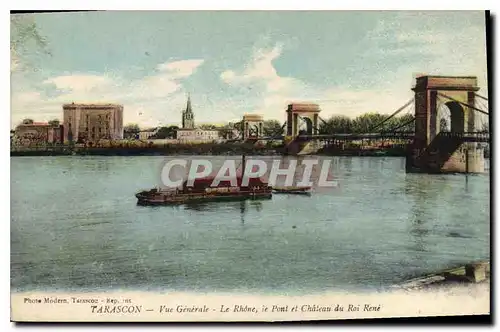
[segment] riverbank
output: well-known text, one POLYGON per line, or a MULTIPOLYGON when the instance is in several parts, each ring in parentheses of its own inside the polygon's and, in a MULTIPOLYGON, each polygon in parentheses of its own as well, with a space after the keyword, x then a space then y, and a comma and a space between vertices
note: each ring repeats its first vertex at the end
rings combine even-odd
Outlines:
POLYGON ((490 261, 480 261, 464 265, 455 267, 417 278, 409 280, 401 284, 393 286, 398 289, 411 290, 432 289, 438 287, 450 287, 460 285, 490 284, 490 261))
MULTIPOLYGON (((173 144, 167 145, 142 147, 138 146, 120 147, 71 147, 67 146, 47 147, 33 147, 12 149, 10 155, 13 156, 65 156, 78 155, 83 156, 87 155, 106 156, 150 156, 173 155, 232 155, 236 156, 241 155, 286 155, 287 153, 284 146, 258 146, 247 143, 241 143, 239 144, 199 144, 195 145, 183 144, 173 144)), ((405 150, 400 148, 379 148, 377 149, 320 149, 314 154, 328 156, 363 156, 376 157, 380 156, 401 157, 405 156, 405 150)))
POLYGON ((147 146, 133 146, 93 147, 64 146, 50 147, 37 147, 19 148, 11 150, 11 156, 39 156, 84 155, 109 156, 141 156, 176 155, 276 155, 283 154, 283 149, 260 146, 256 146, 247 143, 235 144, 217 144, 207 143, 205 144, 170 144, 147 146))

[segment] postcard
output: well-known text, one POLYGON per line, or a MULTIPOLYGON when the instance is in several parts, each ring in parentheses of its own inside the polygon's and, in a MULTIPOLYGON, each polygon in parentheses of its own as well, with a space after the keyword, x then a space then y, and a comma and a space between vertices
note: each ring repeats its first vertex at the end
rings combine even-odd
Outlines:
POLYGON ((64 12, 11 13, 11 126, 10 137, 11 187, 11 321, 22 322, 267 322, 476 315, 490 315, 490 139, 487 43, 489 12, 481 11, 84 11, 64 12))

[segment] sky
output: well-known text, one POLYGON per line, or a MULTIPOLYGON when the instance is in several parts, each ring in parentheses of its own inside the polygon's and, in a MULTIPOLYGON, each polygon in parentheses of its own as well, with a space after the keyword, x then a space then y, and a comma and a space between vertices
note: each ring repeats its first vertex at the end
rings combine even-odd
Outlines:
MULTIPOLYGON (((368 112, 391 113, 407 102, 413 95, 411 88, 417 74, 477 76, 482 95, 487 95, 487 71, 485 17, 482 11, 442 12, 382 11, 316 11, 304 12, 228 11, 224 12, 208 11, 177 12, 157 11, 48 13, 28 14, 22 20, 35 22, 39 33, 46 41, 45 49, 29 39, 17 46, 11 60, 11 125, 12 129, 26 117, 42 122, 62 117, 62 103, 95 102, 118 103, 124 105, 124 124, 136 123, 143 127, 180 124, 182 110, 190 93, 196 123, 224 123, 240 120, 244 113, 262 114, 267 119, 285 120, 287 104, 294 101, 316 102, 320 105, 322 118, 340 114, 352 117, 368 112)), ((11 25, 11 41, 16 40, 16 29, 11 25)))

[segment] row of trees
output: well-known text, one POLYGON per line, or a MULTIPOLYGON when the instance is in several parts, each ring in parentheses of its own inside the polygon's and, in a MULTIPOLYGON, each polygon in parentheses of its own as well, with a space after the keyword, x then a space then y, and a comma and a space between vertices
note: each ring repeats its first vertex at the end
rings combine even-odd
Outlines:
MULTIPOLYGON (((400 116, 396 116, 388 120, 381 124, 384 120, 388 118, 389 114, 367 113, 354 118, 350 118, 343 115, 335 115, 321 121, 319 123, 317 128, 320 134, 326 134, 343 133, 347 134, 352 133, 366 133, 372 130, 379 132, 394 130, 396 127, 398 131, 409 131, 414 130, 413 115, 407 114, 400 116)), ((275 136, 282 135, 284 130, 283 124, 276 120, 269 120, 264 121, 263 130, 263 136, 275 136)))
MULTIPOLYGON (((353 133, 367 133, 372 130, 379 132, 390 131, 396 128, 399 131, 410 131, 414 130, 414 125, 413 121, 414 117, 412 114, 407 114, 400 116, 396 116, 388 120, 381 124, 384 120, 388 118, 389 114, 367 113, 354 118, 350 118, 343 115, 335 115, 321 121, 319 123, 317 128, 320 134, 329 134, 342 133, 346 134, 353 133)), ((282 124, 276 120, 268 120, 264 122, 263 129, 263 136, 273 136, 282 135, 284 129, 282 124)))
POLYGON ((390 116, 389 114, 367 113, 352 119, 342 115, 335 115, 321 122, 318 129, 321 134, 346 133, 344 134, 353 133, 367 133, 372 131, 377 132, 382 132, 395 130, 400 131, 410 131, 414 130, 414 122, 412 121, 415 117, 411 114, 405 114, 401 116, 395 116, 384 122, 382 122, 390 116))

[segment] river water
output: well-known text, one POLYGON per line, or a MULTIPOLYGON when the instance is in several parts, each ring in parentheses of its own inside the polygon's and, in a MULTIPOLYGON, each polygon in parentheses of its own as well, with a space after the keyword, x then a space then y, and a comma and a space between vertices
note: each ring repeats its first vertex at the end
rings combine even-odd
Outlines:
POLYGON ((334 157, 335 174, 339 187, 319 192, 311 197, 276 195, 270 200, 169 207, 137 207, 134 194, 140 189, 157 185, 159 167, 165 161, 160 157, 15 157, 11 158, 11 284, 13 291, 102 291, 111 289, 161 291, 258 292, 288 294, 343 290, 381 289, 409 278, 478 259, 489 259, 490 243, 490 196, 489 175, 441 175, 405 174, 405 158, 361 157, 334 157))

